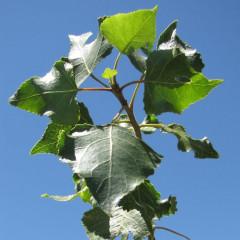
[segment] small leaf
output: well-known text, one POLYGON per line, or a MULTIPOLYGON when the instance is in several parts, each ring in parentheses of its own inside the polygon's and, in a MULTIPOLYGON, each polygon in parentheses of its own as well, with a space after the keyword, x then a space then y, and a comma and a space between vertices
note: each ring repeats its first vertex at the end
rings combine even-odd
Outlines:
POLYGON ((136 189, 120 200, 119 205, 123 207, 123 209, 129 211, 134 209, 138 210, 141 214, 147 225, 148 229, 151 234, 153 234, 153 230, 152 225, 153 221, 156 217, 160 219, 163 215, 169 216, 167 215, 172 214, 173 214, 177 211, 176 206, 176 198, 174 197, 170 197, 166 200, 160 200, 160 193, 156 191, 154 187, 150 182, 146 181, 144 183, 136 187, 136 189))
POLYGON ((89 189, 86 185, 86 184, 85 180, 82 180, 82 183, 80 185, 80 190, 78 191, 74 194, 69 195, 65 196, 61 196, 55 195, 49 196, 51 195, 45 194, 41 195, 41 197, 50 198, 56 201, 64 201, 62 202, 71 201, 73 200, 77 197, 81 197, 83 202, 85 203, 89 203, 93 206, 96 206, 97 203, 96 202, 89 190, 89 189))
POLYGON ((132 127, 132 124, 131 126, 130 121, 127 114, 121 114, 119 117, 117 122, 116 123, 118 126, 128 128, 132 127), (127 122, 124 122, 125 121, 127 122))
POLYGON ((192 49, 188 44, 183 42, 176 34, 177 21, 172 22, 167 28, 160 36, 158 41, 157 48, 159 50, 166 50, 173 49, 177 47, 187 56, 193 69, 198 72, 201 72, 204 67, 204 65, 201 58, 201 54, 196 51, 196 49, 192 49))
POLYGON ((132 210, 128 212, 119 207, 115 208, 115 210, 110 218, 101 208, 97 207, 85 213, 82 219, 83 224, 87 232, 88 236, 90 240, 99 240, 112 239, 122 234, 121 239, 123 240, 127 240, 130 232, 133 234, 135 240, 140 240, 146 237, 149 233, 145 223, 140 213, 136 210, 132 210))
POLYGON ((43 194, 42 196, 41 194, 41 197, 48 198, 50 198, 57 201, 63 201, 63 202, 67 201, 71 201, 75 199, 78 195, 79 194, 75 194, 64 196, 57 196, 55 195, 51 196, 47 194, 43 194))
POLYGON ((199 140, 193 138, 185 132, 185 128, 183 126, 176 124, 171 124, 167 126, 163 126, 162 131, 165 133, 171 133, 175 135, 178 139, 178 149, 184 152, 194 151, 195 155, 195 158, 219 158, 219 155, 205 136, 203 139, 199 140))
POLYGON ((158 115, 164 112, 169 112, 180 113, 192 104, 202 99, 208 95, 211 90, 220 84, 223 80, 209 80, 200 73, 196 72, 191 66, 187 57, 177 49, 165 50, 155 51, 150 54, 147 61, 147 71, 145 81, 144 101, 146 113, 158 115), (181 78, 187 79, 186 83, 177 79, 181 78))
POLYGON ((109 68, 106 68, 104 72, 101 76, 102 76, 102 78, 106 79, 110 79, 116 75, 117 74, 117 70, 113 70, 109 68))
POLYGON ((69 55, 69 59, 71 63, 74 67, 74 73, 75 79, 77 86, 80 86, 93 71, 98 64, 99 64, 101 60, 110 54, 112 50, 112 46, 111 45, 107 40, 103 38, 103 37, 100 31, 99 33, 96 40, 88 44, 86 44, 88 38, 93 34, 90 32, 78 36, 70 35, 69 36, 71 44, 71 49, 69 55))
POLYGON ((131 191, 135 189, 135 187, 143 182, 149 175, 153 174, 154 170, 158 165, 163 157, 159 155, 146 144, 142 141, 134 136, 132 134, 128 129, 113 125, 99 126, 90 126, 78 125, 72 132, 72 136, 63 136, 62 143, 62 147, 59 153, 62 157, 62 161, 68 163, 75 173, 79 173, 80 177, 84 178, 93 196, 104 210, 109 214, 111 213, 120 199, 131 191))
POLYGON ((119 51, 128 55, 132 53, 133 51, 138 49, 142 47, 147 47, 150 52, 152 48, 155 40, 156 23, 155 22, 157 9, 157 5, 156 7, 150 10, 140 10, 133 12, 125 14, 119 14, 109 17, 102 22, 100 29, 104 37, 119 50, 119 51))
MULTIPOLYGON (((142 123, 143 124, 159 124, 160 122, 156 117, 154 114, 147 114, 147 115, 142 123)), ((151 134, 155 132, 158 129, 154 127, 150 127, 146 126, 148 127, 141 127, 141 131, 146 134, 151 134)))
POLYGON ((55 123, 63 125, 75 125, 78 121, 80 117, 79 111, 76 99, 76 95, 78 90, 73 78, 72 65, 63 61, 59 61, 54 64, 52 70, 48 74, 43 77, 35 77, 31 78, 24 82, 13 96, 9 99, 9 103, 14 106, 18 107, 24 110, 40 115, 46 115, 52 119, 55 123))

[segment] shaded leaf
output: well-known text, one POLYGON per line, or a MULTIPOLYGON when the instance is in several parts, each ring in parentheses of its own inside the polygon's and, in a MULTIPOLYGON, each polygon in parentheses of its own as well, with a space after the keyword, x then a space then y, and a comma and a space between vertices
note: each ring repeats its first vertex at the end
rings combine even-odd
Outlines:
POLYGON ((83 225, 85 228, 87 232, 87 234, 90 240, 101 240, 110 239, 111 236, 110 231, 110 219, 108 215, 99 207, 97 207, 85 213, 82 219, 83 225))
POLYGON ((192 104, 208 95, 211 90, 222 82, 222 80, 209 80, 200 73, 197 73, 190 65, 188 58, 182 53, 181 54, 177 48, 172 50, 167 50, 155 51, 150 54, 147 60, 147 71, 145 80, 144 103, 145 104, 144 108, 146 113, 158 115, 164 112, 171 112, 180 113, 192 104), (185 78, 189 80, 188 82, 177 81, 177 78, 185 78))
POLYGON ((35 77, 31 78, 24 82, 13 96, 9 99, 9 103, 24 110, 40 115, 46 115, 52 119, 56 123, 63 125, 75 125, 78 121, 80 117, 77 101, 76 102, 77 87, 73 79, 72 66, 64 61, 60 60, 55 63, 52 69, 48 74, 43 77, 35 77))
POLYGON ((159 155, 146 144, 142 141, 134 136, 132 134, 128 129, 117 126, 105 125, 107 126, 90 126, 78 125, 72 132, 72 136, 62 136, 62 144, 60 152, 60 156, 62 156, 62 161, 68 163, 75 173, 79 173, 81 177, 85 179, 88 187, 99 204, 107 213, 111 213, 118 201, 141 183, 150 175, 153 174, 154 170, 161 161, 162 157, 159 155))
POLYGON ((159 50, 166 50, 173 49, 177 47, 187 56, 193 69, 198 72, 201 72, 204 67, 204 65, 201 58, 201 54, 196 51, 196 49, 192 49, 188 44, 183 42, 176 34, 177 21, 173 21, 167 28, 160 36, 158 41, 157 48, 159 50))
MULTIPOLYGON (((62 132, 64 132, 68 135, 72 127, 71 126, 67 126, 59 125, 53 122, 51 122, 48 126, 44 133, 42 137, 32 149, 30 153, 32 155, 42 153, 51 153, 57 155, 58 155, 58 149, 57 144, 58 146, 59 136, 60 136, 62 132)), ((88 123, 89 124, 93 124, 93 122, 86 107, 83 103, 78 103, 79 110, 81 116, 79 121, 77 122, 80 124, 88 123)))
MULTIPOLYGON (((147 114, 147 115, 142 123, 143 124, 159 124, 160 122, 156 117, 154 114, 147 114)), ((141 131, 146 134, 150 134, 154 133, 157 129, 158 128, 152 127, 146 126, 148 127, 141 127, 141 131)))
POLYGON ((110 218, 101 208, 97 207, 87 212, 82 219, 83 224, 88 233, 88 237, 92 240, 97 240, 108 239, 113 238, 119 235, 123 235, 121 237, 122 240, 127 240, 130 232, 133 234, 135 240, 140 240, 146 237, 149 233, 145 223, 140 213, 136 210, 132 210, 128 212, 119 207, 115 208, 115 210, 110 218))
POLYGON ((119 14, 106 18, 101 25, 100 29, 104 37, 119 50, 119 51, 128 55, 132 53, 133 51, 138 49, 142 47, 147 47, 150 52, 152 48, 155 40, 156 23, 155 22, 157 9, 157 5, 156 7, 150 10, 140 10, 133 12, 125 14, 119 14))
POLYGON ((90 75, 101 60, 110 54, 112 50, 112 46, 111 45, 107 40, 103 38, 103 37, 100 31, 98 34, 97 39, 92 42, 88 44, 86 44, 87 41, 92 34, 93 33, 89 32, 79 36, 71 35, 69 35, 70 40, 71 44, 71 49, 69 55, 69 60, 74 67, 74 73, 75 79, 77 86, 81 86, 79 85, 90 75))
POLYGON ((156 217, 160 219, 163 215, 168 216, 169 214, 173 214, 177 211, 176 204, 176 198, 171 196, 166 200, 160 200, 160 193, 156 191, 154 187, 150 182, 146 181, 144 183, 136 187, 136 189, 120 200, 119 205, 123 207, 124 210, 128 210, 129 211, 134 209, 138 210, 141 214, 147 225, 148 229, 152 235, 153 231, 152 224, 153 226, 153 221, 156 217))
POLYGON ((163 125, 162 130, 162 132, 167 133, 171 133, 175 135, 178 139, 178 149, 184 152, 194 151, 196 159, 197 158, 219 158, 219 155, 205 136, 202 140, 193 139, 191 136, 187 134, 184 127, 178 124, 171 124, 167 126, 163 125))
POLYGON ((145 72, 147 68, 146 63, 147 58, 140 53, 140 52, 136 50, 132 53, 128 55, 128 57, 130 61, 137 70, 143 73, 145 72))

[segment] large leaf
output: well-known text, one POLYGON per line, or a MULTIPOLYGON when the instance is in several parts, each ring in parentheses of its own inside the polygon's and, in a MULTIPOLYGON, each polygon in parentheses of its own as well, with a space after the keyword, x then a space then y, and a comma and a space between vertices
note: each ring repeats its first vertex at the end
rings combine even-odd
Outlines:
POLYGON ((173 21, 167 28, 160 36, 158 41, 157 48, 159 50, 165 50, 172 49, 176 47, 180 48, 181 52, 183 52, 189 59, 190 63, 194 70, 198 71, 196 72, 201 72, 204 67, 204 65, 202 61, 200 53, 197 52, 196 49, 192 49, 188 44, 183 42, 176 34, 177 21, 173 21))
POLYGON ((24 82, 13 96, 9 99, 9 103, 22 109, 36 114, 42 115, 46 115, 52 119, 55 122, 62 125, 74 125, 79 121, 80 117, 78 106, 76 99, 77 90, 78 90, 73 77, 72 65, 62 60, 55 63, 52 69, 48 74, 43 77, 35 77, 31 78, 24 82))
POLYGON ((196 159, 197 158, 219 158, 219 154, 217 152, 213 147, 206 137, 200 140, 192 138, 192 137, 185 132, 185 128, 182 126, 178 124, 171 124, 167 126, 164 125, 161 130, 165 133, 171 133, 175 135, 178 139, 178 149, 184 152, 194 151, 196 159))
MULTIPOLYGON (((59 137, 62 131, 64 131, 68 134, 71 130, 71 126, 65 126, 57 124, 53 122, 51 122, 48 126, 44 133, 42 137, 32 149, 30 153, 32 155, 42 153, 51 153, 57 155, 58 155, 58 149, 57 144, 58 146, 59 137)), ((93 124, 93 122, 86 107, 83 103, 78 103, 80 114, 81 116, 79 121, 77 122, 80 124, 88 123, 89 124, 93 124)))
POLYGON ((160 219, 163 215, 167 216, 170 214, 174 214, 177 210, 176 206, 177 202, 175 197, 171 197, 171 196, 167 199, 163 200, 159 200, 161 196, 160 193, 156 191, 154 187, 150 182, 147 181, 142 184, 137 187, 137 188, 122 199, 120 201, 119 205, 123 207, 123 209, 129 211, 134 209, 138 210, 141 214, 147 225, 148 229, 150 233, 153 233, 153 219, 154 221, 156 217, 160 219))
POLYGON ((101 60, 110 54, 112 50, 112 46, 111 45, 107 40, 103 38, 103 37, 100 31, 99 33, 96 40, 88 44, 86 44, 87 41, 92 34, 93 33, 89 32, 79 36, 71 35, 69 35, 70 40, 71 44, 71 49, 69 55, 69 60, 74 67, 74 72, 75 80, 78 87, 89 75, 90 75, 101 60))
POLYGON ((152 49, 155 39, 156 24, 155 23, 157 7, 150 10, 140 10, 126 14, 118 14, 110 17, 104 20, 100 27, 100 29, 104 37, 118 49, 119 51, 128 55, 132 53, 133 51, 142 47, 147 47, 149 51, 152 49))
POLYGON ((112 125, 100 126, 92 126, 78 125, 73 131, 71 136, 62 136, 60 155, 63 159, 62 160, 70 165, 75 173, 79 173, 81 177, 85 179, 88 187, 99 204, 107 213, 111 213, 118 201, 141 183, 150 175, 154 173, 154 170, 163 157, 159 155, 146 144, 132 134, 130 130, 122 127, 112 125))
POLYGON ((190 105, 203 98, 206 97, 211 90, 222 82, 222 80, 209 80, 200 73, 196 72, 191 66, 187 57, 177 49, 165 50, 155 51, 150 54, 147 61, 147 71, 145 81, 144 101, 146 113, 158 115, 164 112, 171 112, 180 113, 190 105), (177 79, 182 78, 187 79, 186 83, 177 79))
POLYGON ((95 208, 87 212, 82 219, 83 224, 87 231, 90 240, 101 240, 113 238, 119 235, 123 235, 121 237, 122 240, 127 240, 130 232, 133 234, 135 240, 140 240, 146 237, 149 233, 145 223, 140 213, 136 210, 132 210, 128 212, 117 206, 114 211, 112 216, 110 217, 99 208, 95 208))

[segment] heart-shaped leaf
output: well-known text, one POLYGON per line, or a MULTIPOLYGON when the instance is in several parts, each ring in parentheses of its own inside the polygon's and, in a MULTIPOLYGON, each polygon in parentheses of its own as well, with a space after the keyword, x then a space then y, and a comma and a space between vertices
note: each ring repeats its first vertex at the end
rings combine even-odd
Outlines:
POLYGON ((111 213, 120 199, 134 189, 146 179, 149 175, 153 174, 154 170, 161 161, 162 157, 159 155, 146 144, 142 141, 134 136, 131 131, 125 128, 113 125, 99 126, 92 126, 78 125, 72 132, 71 136, 62 136, 61 146, 59 154, 63 157, 62 161, 68 163, 75 173, 77 173, 86 180, 87 185, 94 197, 105 212, 109 214, 111 213))
POLYGON ((155 22, 157 10, 157 6, 150 10, 140 10, 133 12, 125 14, 119 14, 106 18, 101 25, 100 29, 104 37, 119 50, 119 51, 128 55, 132 53, 133 51, 138 49, 142 47, 147 47, 150 52, 152 48, 155 40, 156 23, 155 22))

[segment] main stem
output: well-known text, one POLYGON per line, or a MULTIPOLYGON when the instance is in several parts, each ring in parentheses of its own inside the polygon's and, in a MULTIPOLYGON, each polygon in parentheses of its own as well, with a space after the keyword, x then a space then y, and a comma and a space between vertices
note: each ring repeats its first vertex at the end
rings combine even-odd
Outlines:
POLYGON ((121 104, 123 109, 125 110, 128 116, 130 122, 134 130, 135 134, 137 138, 142 139, 141 131, 139 126, 137 122, 134 114, 132 109, 129 108, 127 101, 123 95, 122 91, 117 82, 115 83, 113 83, 111 87, 112 87, 112 91, 113 93, 117 98, 121 104))

